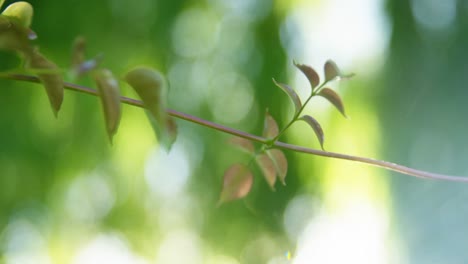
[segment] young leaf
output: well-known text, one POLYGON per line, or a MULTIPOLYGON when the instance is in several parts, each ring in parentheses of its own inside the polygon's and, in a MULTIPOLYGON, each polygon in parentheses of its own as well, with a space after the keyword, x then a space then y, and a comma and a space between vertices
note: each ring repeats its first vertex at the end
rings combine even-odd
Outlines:
POLYGON ((167 86, 164 77, 158 71, 144 67, 137 67, 127 73, 124 77, 126 81, 137 93, 142 100, 150 115, 150 121, 161 143, 169 150, 175 140, 176 134, 176 126, 174 121, 166 114, 167 86))
POLYGON ((322 149, 323 151, 324 138, 324 134, 322 129, 320 125, 317 121, 317 120, 312 117, 308 115, 305 115, 298 119, 304 121, 309 124, 309 125, 314 131, 318 139, 322 149))
POLYGON ((278 135, 279 131, 278 125, 275 119, 270 115, 268 111, 266 111, 265 116, 264 126, 263 133, 263 137, 270 138, 274 138, 278 135))
POLYGON ((324 66, 324 70, 326 82, 332 80, 337 77, 340 76, 340 71, 335 62, 331 60, 327 60, 324 66))
POLYGON ((275 85, 282 89, 290 98, 294 104, 295 108, 295 112, 298 113, 302 107, 302 104, 300 99, 296 92, 292 89, 289 85, 276 82, 276 81, 273 77, 273 83, 274 81, 275 85))
POLYGON ((5 0, 0 0, 0 9, 3 5, 5 0))
POLYGON ((28 28, 29 28, 32 22, 33 12, 33 7, 27 2, 21 1, 10 4, 3 12, 2 15, 3 15, 17 19, 23 27, 28 28))
POLYGON ((121 117, 121 113, 120 92, 119 85, 117 79, 113 75, 111 71, 107 69, 101 69, 96 71, 94 75, 94 79, 97 85, 103 108, 106 124, 107 131, 109 138, 112 144, 112 139, 118 128, 120 121, 121 117))
POLYGON ((285 180, 287 173, 288 167, 288 163, 286 158, 284 154, 281 150, 276 149, 273 149, 266 151, 266 153, 271 160, 274 166, 277 175, 283 185, 286 185, 285 180))
POLYGON ((274 190, 274 186, 276 181, 276 169, 275 165, 270 157, 266 154, 261 154, 257 156, 256 157, 256 162, 260 169, 261 169, 265 179, 270 187, 274 190))
POLYGON ((318 95, 323 97, 325 98, 331 103, 341 112, 344 117, 347 117, 345 113, 345 111, 343 103, 339 95, 333 90, 329 88, 323 88, 319 93, 318 95))
POLYGON ((229 143, 237 147, 243 151, 249 154, 253 154, 255 152, 254 147, 251 141, 243 138, 234 136, 229 139, 229 143))
POLYGON ((38 76, 45 88, 53 111, 56 117, 63 101, 64 85, 62 77, 56 64, 49 60, 43 55, 36 50, 27 58, 29 61, 29 67, 34 70, 38 70, 38 76))
POLYGON ((31 54, 34 51, 30 42, 30 41, 36 34, 29 29, 21 25, 20 21, 16 18, 3 15, 0 15, 0 49, 17 51, 23 53, 25 57, 31 56, 31 54))
POLYGON ((312 90, 320 84, 320 80, 319 76, 315 70, 311 67, 307 65, 301 64, 299 64, 294 61, 295 62, 293 62, 296 67, 303 72, 303 73, 308 79, 310 83, 312 90))
POLYGON ((78 69, 80 65, 84 62, 85 58, 86 43, 86 39, 81 36, 79 36, 75 38, 72 48, 71 65, 73 69, 78 69))
POLYGON ((253 183, 253 176, 249 169, 245 165, 241 164, 234 164, 229 168, 225 171, 224 175, 223 186, 218 203, 218 206, 224 203, 245 197, 250 191, 253 183))

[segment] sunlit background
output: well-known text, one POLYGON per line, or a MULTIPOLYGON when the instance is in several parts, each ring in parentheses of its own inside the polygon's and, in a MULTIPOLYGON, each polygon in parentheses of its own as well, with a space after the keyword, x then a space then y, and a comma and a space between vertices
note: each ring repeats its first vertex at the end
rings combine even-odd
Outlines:
MULTIPOLYGON (((58 119, 54 118, 45 94, 39 85, 0 80, 0 263, 74 264, 103 263, 132 264, 162 263, 225 264, 248 263, 465 263, 468 259, 466 247, 468 232, 468 185, 417 179, 360 164, 288 152, 289 168, 285 186, 278 185, 273 193, 256 167, 253 190, 245 199, 217 206, 224 171, 233 163, 248 162, 249 158, 226 143, 230 136, 178 119, 179 136, 170 153, 161 148, 142 109, 123 105, 123 120, 112 145, 108 144, 99 99, 67 91, 58 119)), ((170 84, 170 108, 251 133, 261 134, 266 107, 282 126, 292 117, 293 107, 285 94, 273 85, 271 78, 291 84, 303 99, 311 91, 307 80, 293 65, 292 60, 313 66, 322 75, 323 62, 332 58, 345 72, 357 74, 352 80, 331 85, 342 95, 349 118, 345 120, 325 99, 313 99, 305 111, 316 118, 324 127, 326 150, 382 159, 429 171, 468 176, 466 161, 468 154, 467 128, 468 68, 468 2, 461 0, 255 0, 155 1, 151 0, 61 1, 31 1, 36 10, 32 26, 39 36, 37 43, 43 53, 65 69, 70 65, 70 49, 76 35, 87 38, 89 58, 104 53, 103 65, 121 76, 132 67, 142 64, 157 68, 165 74, 170 84)), ((283 141, 314 148, 320 147, 309 127, 296 123, 283 137, 283 141)), ((2 72, 20 63, 15 57, 2 51, 0 61, 2 72)), ((128 87, 122 85, 122 94, 137 97, 128 87)), ((89 77, 76 81, 83 85, 94 86, 89 77)))

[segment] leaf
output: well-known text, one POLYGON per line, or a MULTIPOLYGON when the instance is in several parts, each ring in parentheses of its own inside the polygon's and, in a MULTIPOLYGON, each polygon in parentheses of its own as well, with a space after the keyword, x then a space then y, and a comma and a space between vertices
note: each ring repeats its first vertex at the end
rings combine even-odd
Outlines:
POLYGON ((298 113, 302 107, 302 104, 300 99, 296 92, 288 85, 287 84, 277 83, 275 79, 273 77, 273 83, 274 81, 275 85, 282 89, 290 98, 294 104, 295 108, 295 112, 298 113))
POLYGON ((322 150, 324 150, 323 146, 324 142, 324 134, 322 129, 320 125, 317 121, 317 120, 312 117, 308 115, 305 115, 298 119, 304 121, 309 124, 309 125, 314 131, 318 139, 321 146, 322 150))
POLYGON ((72 68, 77 69, 78 69, 80 65, 84 62, 85 58, 86 43, 86 39, 81 36, 79 36, 75 38, 72 48, 72 53, 71 64, 72 68))
POLYGON ((229 168, 225 171, 224 175, 223 186, 218 203, 218 206, 224 203, 245 197, 250 191, 253 183, 253 176, 247 166, 242 164, 234 164, 229 168))
POLYGON ((58 68, 55 63, 49 60, 43 55, 36 50, 27 58, 29 62, 29 67, 34 70, 38 71, 38 76, 40 80, 43 84, 46 90, 53 112, 56 117, 63 101, 64 85, 62 77, 58 68))
POLYGON ((0 9, 3 5, 5 0, 0 0, 0 9))
POLYGON ((311 67, 307 65, 301 64, 299 64, 294 61, 294 65, 300 70, 301 70, 303 74, 307 77, 310 83, 312 90, 320 84, 320 78, 316 71, 311 67))
POLYGON ((166 112, 167 92, 167 86, 164 77, 158 71, 144 67, 137 67, 127 73, 124 77, 126 81, 137 93, 142 100, 149 113, 149 119, 157 135, 159 140, 165 148, 169 150, 176 138, 176 124, 166 112))
POLYGON ((338 67, 335 62, 331 60, 327 60, 324 66, 324 70, 326 82, 334 79, 335 78, 341 76, 340 71, 338 67))
POLYGON ((285 180, 287 173, 288 167, 288 163, 286 157, 283 152, 283 151, 276 149, 273 149, 266 151, 266 153, 271 160, 274 166, 277 175, 283 185, 286 185, 285 180))
POLYGON ((345 113, 345 111, 343 103, 339 95, 333 90, 329 88, 323 88, 319 93, 318 95, 321 96, 325 98, 339 110, 344 117, 347 117, 345 113))
POLYGON ((22 53, 26 57, 31 56, 34 50, 31 45, 30 40, 36 36, 34 32, 27 28, 21 25, 20 21, 16 18, 3 15, 0 15, 0 49, 17 51, 22 53))
POLYGON ((245 152, 249 154, 253 154, 255 152, 254 147, 251 141, 244 138, 238 137, 232 137, 229 139, 229 143, 235 146, 245 152))
POLYGON ((271 138, 275 138, 279 133, 279 128, 277 123, 275 119, 269 114, 268 109, 265 114, 264 128, 263 131, 263 137, 271 139, 271 138))
POLYGON ((274 186, 276 181, 276 169, 275 165, 270 157, 266 154, 261 154, 257 156, 256 157, 256 162, 263 174, 265 179, 270 187, 274 190, 274 186))
POLYGON ((29 28, 32 22, 33 12, 33 7, 27 2, 21 1, 10 4, 3 12, 2 15, 3 15, 17 19, 23 27, 28 28, 29 28))
POLYGON ((94 79, 97 85, 103 108, 104 116, 105 116, 107 132, 109 136, 110 141, 112 144, 112 139, 118 128, 120 122, 121 116, 120 90, 118 81, 113 75, 111 71, 107 69, 101 69, 96 71, 94 75, 94 79))

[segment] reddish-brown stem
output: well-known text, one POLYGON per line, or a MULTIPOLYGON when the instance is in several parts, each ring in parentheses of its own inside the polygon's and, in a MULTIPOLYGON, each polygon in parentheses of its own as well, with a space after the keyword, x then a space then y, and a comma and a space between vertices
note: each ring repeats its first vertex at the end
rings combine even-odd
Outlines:
MULTIPOLYGON (((375 166, 394 171, 411 176, 423 178, 449 181, 460 182, 468 182, 468 177, 453 176, 449 175, 428 172, 415 169, 390 162, 363 157, 325 151, 284 143, 285 142, 276 141, 272 146, 282 149, 331 158, 353 161, 375 166)), ((168 108, 167 111, 171 116, 191 122, 226 133, 260 143, 265 144, 269 144, 269 140, 265 138, 242 131, 211 122, 188 114, 176 111, 168 108)), ((22 81, 39 83, 40 81, 36 76, 21 74, 16 74, 11 73, 0 75, 1 78, 22 81)), ((65 88, 71 90, 96 96, 99 96, 96 90, 91 88, 71 83, 64 83, 65 88)), ((127 104, 142 108, 145 107, 142 101, 126 97, 121 97, 121 102, 127 104)))

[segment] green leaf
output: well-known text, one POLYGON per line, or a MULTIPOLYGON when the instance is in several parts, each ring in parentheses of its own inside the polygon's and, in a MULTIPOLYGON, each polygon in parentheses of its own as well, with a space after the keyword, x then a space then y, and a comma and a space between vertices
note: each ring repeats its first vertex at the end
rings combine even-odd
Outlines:
POLYGON ((26 57, 30 56, 35 51, 29 41, 35 37, 35 33, 29 29, 21 25, 21 24, 17 19, 2 15, 0 15, 0 49, 7 50, 17 51, 22 53, 26 57))
POLYGON ((295 62, 293 62, 296 67, 303 72, 304 75, 306 76, 310 83, 312 90, 320 84, 320 78, 316 71, 311 67, 307 65, 301 64, 299 64, 294 61, 295 62))
POLYGON ((318 95, 321 96, 325 98, 337 108, 344 117, 347 117, 345 113, 345 111, 343 103, 339 95, 333 90, 329 88, 323 88, 319 93, 318 95))
POLYGON ((0 0, 0 9, 3 5, 5 0, 0 0))
POLYGON ((33 70, 38 72, 38 76, 45 88, 53 111, 56 117, 63 101, 64 87, 64 83, 58 67, 57 68, 56 64, 49 60, 43 55, 36 50, 31 53, 29 57, 27 57, 29 63, 29 68, 33 70))
POLYGON ((340 71, 338 67, 335 62, 331 60, 327 60, 324 66, 324 70, 326 82, 334 79, 335 78, 341 76, 340 71))
POLYGON ((232 137, 229 139, 229 143, 235 146, 241 150, 248 154, 252 154, 255 152, 254 147, 251 141, 244 138, 238 137, 232 137))
POLYGON ((271 138, 275 138, 278 134, 279 132, 279 128, 277 123, 275 119, 269 114, 268 109, 265 113, 265 117, 263 133, 263 137, 271 139, 271 138))
POLYGON ((23 27, 28 28, 29 28, 32 22, 33 14, 33 7, 27 2, 21 1, 10 4, 3 12, 2 15, 3 15, 17 19, 23 27))
POLYGON ((118 81, 114 76, 110 70, 106 69, 101 69, 96 71, 94 75, 94 79, 97 85, 103 108, 104 115, 106 122, 106 126, 110 141, 112 144, 112 139, 118 128, 120 122, 121 116, 120 90, 118 81))
POLYGON ((273 79, 274 84, 280 88, 287 94, 294 104, 295 108, 295 112, 298 113, 302 107, 302 104, 300 99, 296 92, 288 85, 287 84, 277 83, 275 79, 273 79))
POLYGON ((241 164, 234 164, 229 168, 225 171, 224 175, 223 186, 218 203, 218 206, 224 203, 242 198, 246 196, 250 192, 253 182, 253 176, 249 169, 245 165, 241 164))
POLYGON ((263 174, 265 179, 273 191, 276 180, 276 169, 275 165, 270 157, 266 154, 261 154, 257 156, 256 157, 256 162, 263 174))
POLYGON ((323 130, 317 120, 312 117, 308 115, 305 115, 298 119, 304 121, 314 130, 314 131, 318 139, 322 149, 323 150, 324 139, 324 135, 323 130))
POLYGON ((283 185, 286 185, 285 180, 287 173, 288 167, 288 163, 286 157, 283 152, 283 151, 276 149, 273 149, 266 151, 266 153, 271 160, 274 166, 277 175, 283 185))
POLYGON ((124 77, 126 81, 137 93, 142 100, 149 113, 149 119, 154 128, 159 140, 165 148, 169 150, 176 138, 176 124, 166 112, 167 92, 167 86, 164 77, 158 71, 144 67, 137 67, 127 73, 124 77))

